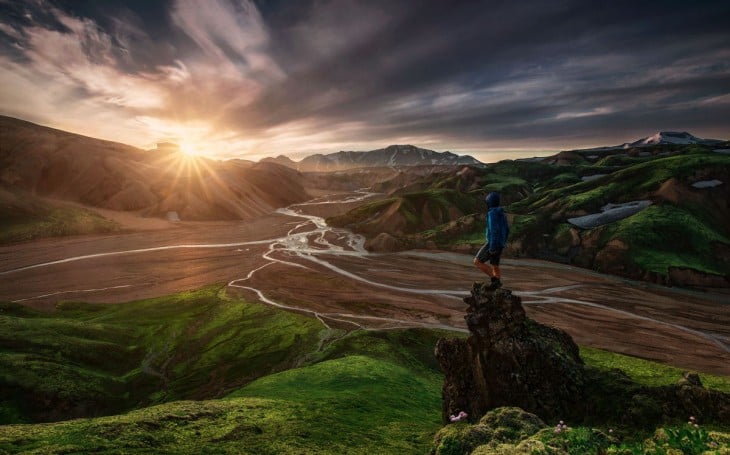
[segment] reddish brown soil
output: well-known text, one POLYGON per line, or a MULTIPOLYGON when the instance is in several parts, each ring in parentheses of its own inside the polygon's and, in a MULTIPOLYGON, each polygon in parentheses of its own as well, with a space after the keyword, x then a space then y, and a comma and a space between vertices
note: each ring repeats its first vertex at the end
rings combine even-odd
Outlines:
MULTIPOLYGON (((253 270, 271 262, 261 256, 269 250, 269 243, 168 249, 109 255, 13 271, 22 267, 79 256, 167 246, 238 243, 286 237, 287 232, 306 232, 313 229, 313 223, 301 224, 306 220, 275 214, 249 222, 179 223, 175 228, 135 233, 45 240, 0 248, 0 300, 12 300, 47 310, 62 300, 116 303, 173 293, 213 283, 229 283, 257 289, 268 299, 318 317, 329 325, 340 327, 386 328, 419 326, 464 329, 462 296, 467 294, 473 282, 486 278, 471 264, 471 256, 436 252, 408 252, 395 254, 337 255, 318 252, 315 257, 330 267, 285 250, 270 252, 270 258, 304 266, 275 262, 254 273, 250 279, 242 280, 253 270), (344 274, 331 270, 338 267, 344 274)), ((660 287, 596 274, 589 271, 541 261, 505 259, 502 268, 505 286, 522 297, 528 314, 539 321, 562 328, 572 335, 579 344, 597 347, 710 373, 730 375, 730 303, 726 297, 660 287)), ((336 214, 338 205, 302 206, 321 215, 336 214)), ((255 292, 229 285, 228 292, 255 301, 259 298, 255 292)), ((323 237, 335 244, 342 242, 342 237, 329 232, 323 237)), ((313 239, 310 235, 309 246, 317 247, 313 239)))

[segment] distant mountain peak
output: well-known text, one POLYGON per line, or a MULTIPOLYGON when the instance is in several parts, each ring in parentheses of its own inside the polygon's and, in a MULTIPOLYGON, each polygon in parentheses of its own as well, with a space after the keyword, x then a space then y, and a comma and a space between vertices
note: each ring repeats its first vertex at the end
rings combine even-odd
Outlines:
POLYGON ((620 145, 612 146, 605 146, 586 149, 574 150, 580 152, 580 151, 589 152, 587 151, 598 152, 634 148, 648 147, 658 145, 689 145, 693 144, 712 145, 723 143, 723 140, 711 139, 705 139, 697 137, 686 131, 679 132, 675 131, 659 131, 649 136, 645 137, 633 142, 627 142, 620 145))
POLYGON ((301 171, 332 171, 356 168, 389 166, 450 165, 481 164, 477 159, 467 155, 458 155, 451 152, 438 152, 408 144, 396 144, 379 149, 368 151, 341 151, 329 154, 316 154, 308 156, 297 163, 293 162, 287 163, 280 156, 275 159, 267 158, 266 161, 273 161, 293 167, 301 171))
POLYGON ((701 144, 719 142, 721 141, 710 139, 705 139, 699 138, 685 131, 684 132, 666 131, 659 131, 652 135, 641 139, 632 143, 628 144, 631 147, 638 147, 665 144, 701 144))

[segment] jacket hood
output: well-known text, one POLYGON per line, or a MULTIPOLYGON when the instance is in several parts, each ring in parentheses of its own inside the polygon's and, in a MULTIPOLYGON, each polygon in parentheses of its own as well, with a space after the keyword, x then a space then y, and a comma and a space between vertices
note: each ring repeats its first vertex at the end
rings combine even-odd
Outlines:
POLYGON ((500 197, 499 193, 495 192, 491 192, 486 196, 485 201, 486 203, 488 208, 494 208, 499 206, 500 204, 500 197))

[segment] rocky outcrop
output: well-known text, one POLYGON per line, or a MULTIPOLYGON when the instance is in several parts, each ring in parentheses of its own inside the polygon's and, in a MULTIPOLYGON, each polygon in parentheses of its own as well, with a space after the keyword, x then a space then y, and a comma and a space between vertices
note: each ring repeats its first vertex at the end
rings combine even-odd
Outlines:
POLYGON ((373 239, 368 239, 364 245, 367 250, 373 252, 389 252, 400 251, 406 248, 405 247, 404 243, 395 237, 387 233, 384 232, 379 234, 373 239))
POLYGON ((463 299, 468 306, 465 317, 470 333, 469 338, 439 339, 434 352, 445 375, 442 391, 442 417, 445 424, 451 421, 450 416, 465 412, 470 422, 478 422, 488 411, 505 406, 518 407, 547 421, 565 419, 577 422, 628 422, 648 428, 663 421, 675 421, 698 415, 704 422, 730 423, 730 394, 704 388, 697 374, 685 373, 676 385, 649 387, 637 383, 619 370, 601 370, 584 367, 577 346, 569 335, 561 330, 537 323, 526 316, 520 298, 507 289, 490 290, 484 283, 474 283, 470 296, 463 299))
POLYGON ((471 336, 466 339, 440 339, 437 345, 435 353, 446 376, 443 388, 443 416, 445 423, 449 416, 465 410, 474 422, 489 410, 502 406, 516 406, 545 418, 574 415, 581 402, 584 379, 583 366, 577 346, 566 333, 558 329, 542 325, 526 317, 520 298, 507 289, 489 290, 485 283, 475 283, 470 296, 464 299, 469 306, 465 317, 471 336))

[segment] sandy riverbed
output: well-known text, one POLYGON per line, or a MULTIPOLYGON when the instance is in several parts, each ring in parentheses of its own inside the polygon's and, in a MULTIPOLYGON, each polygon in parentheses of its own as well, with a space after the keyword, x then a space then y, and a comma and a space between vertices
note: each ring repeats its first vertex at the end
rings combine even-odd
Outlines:
MULTIPOLYGON (((366 254, 348 232, 322 227, 320 219, 277 213, 250 222, 178 223, 174 228, 110 235, 52 239, 0 248, 0 298, 50 310, 60 299, 113 303, 169 294, 213 283, 229 284, 227 292, 255 300, 265 299, 316 316, 328 325, 347 328, 437 327, 464 330, 462 297, 467 294, 473 282, 484 278, 466 255, 432 252, 409 252, 394 254, 366 254)), ((541 261, 505 259, 503 267, 504 285, 522 297, 527 313, 538 321, 563 328, 582 344, 656 360, 699 371, 730 375, 730 307, 726 297, 659 287, 610 277, 571 267, 541 261)), ((348 205, 326 203, 293 207, 304 215, 330 216, 348 205)), ((349 196, 339 195, 337 201, 349 196)))

